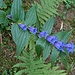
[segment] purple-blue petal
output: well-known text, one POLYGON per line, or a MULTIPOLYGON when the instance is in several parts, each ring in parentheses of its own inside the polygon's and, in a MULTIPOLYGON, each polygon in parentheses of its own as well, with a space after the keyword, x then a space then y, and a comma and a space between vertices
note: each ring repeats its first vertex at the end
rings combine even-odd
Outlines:
POLYGON ((25 29, 26 31, 28 27, 24 24, 19 24, 20 28, 25 31, 25 29))
POLYGON ((72 52, 73 54, 74 48, 74 43, 72 42, 70 43, 65 45, 64 47, 67 49, 69 53, 72 52))
POLYGON ((59 50, 63 52, 64 52, 64 48, 63 50, 65 43, 60 41, 56 41, 54 44, 55 47, 59 50))
POLYGON ((7 18, 11 19, 12 17, 10 13, 8 16, 7 14, 7 18))
POLYGON ((32 25, 29 29, 30 32, 34 34, 36 34, 38 31, 36 27, 35 29, 32 25))
POLYGON ((57 37, 55 36, 49 36, 45 39, 50 43, 53 44, 57 41, 57 37))
POLYGON ((46 40, 47 35, 48 37, 48 33, 49 32, 43 31, 39 33, 38 37, 40 38, 44 37, 46 40))

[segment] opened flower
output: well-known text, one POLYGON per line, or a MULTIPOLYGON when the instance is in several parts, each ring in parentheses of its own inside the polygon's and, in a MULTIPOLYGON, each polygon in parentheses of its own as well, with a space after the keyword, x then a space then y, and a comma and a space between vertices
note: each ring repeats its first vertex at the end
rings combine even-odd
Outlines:
POLYGON ((70 43, 65 45, 64 47, 67 49, 69 53, 72 52, 73 54, 74 48, 74 43, 72 42, 70 43))
POLYGON ((38 28, 34 28, 32 25, 29 29, 31 33, 36 34, 38 30, 36 29, 38 28))
POLYGON ((50 43, 53 44, 57 41, 57 37, 55 36, 49 36, 45 39, 50 43))
POLYGON ((59 50, 63 52, 64 52, 63 48, 64 48, 65 43, 60 41, 56 41, 54 44, 55 47, 59 50))
POLYGON ((25 29, 26 31, 28 27, 24 24, 19 24, 20 28, 25 31, 25 29))
POLYGON ((40 38, 44 37, 46 40, 46 38, 48 35, 49 34, 45 31, 43 31, 39 33, 38 37, 40 38))

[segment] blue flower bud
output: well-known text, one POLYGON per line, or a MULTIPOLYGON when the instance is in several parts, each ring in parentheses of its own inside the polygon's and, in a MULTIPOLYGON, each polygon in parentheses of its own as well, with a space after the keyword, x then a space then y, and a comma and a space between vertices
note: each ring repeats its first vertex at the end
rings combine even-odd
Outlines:
POLYGON ((19 24, 20 28, 25 31, 25 29, 26 31, 28 27, 24 24, 19 24))
POLYGON ((73 54, 74 48, 74 43, 72 42, 70 43, 65 45, 64 47, 67 49, 69 53, 72 52, 73 54))
POLYGON ((29 29, 31 33, 36 34, 38 30, 36 29, 38 28, 34 28, 32 25, 29 29))
POLYGON ((39 33, 38 37, 40 38, 44 37, 46 40, 46 38, 48 35, 49 34, 45 31, 43 31, 39 33))
POLYGON ((7 14, 7 18, 11 19, 12 17, 10 13, 8 16, 7 14))
POLYGON ((64 48, 65 43, 60 41, 56 41, 54 44, 55 47, 59 50, 63 52, 64 52, 63 48, 64 48))
POLYGON ((49 36, 45 39, 50 43, 53 44, 57 41, 57 37, 55 36, 49 36))

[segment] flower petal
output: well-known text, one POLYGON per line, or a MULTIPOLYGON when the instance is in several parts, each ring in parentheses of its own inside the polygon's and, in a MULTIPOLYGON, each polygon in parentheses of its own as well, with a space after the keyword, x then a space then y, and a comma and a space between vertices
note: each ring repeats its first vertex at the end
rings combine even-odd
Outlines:
POLYGON ((43 31, 39 33, 38 37, 40 38, 44 37, 46 40, 46 38, 48 35, 49 34, 45 31, 43 31))
POLYGON ((38 28, 34 28, 32 25, 29 29, 31 33, 36 34, 38 30, 36 29, 38 28))
POLYGON ((20 28, 25 31, 25 29, 26 31, 28 27, 24 24, 19 24, 20 28))

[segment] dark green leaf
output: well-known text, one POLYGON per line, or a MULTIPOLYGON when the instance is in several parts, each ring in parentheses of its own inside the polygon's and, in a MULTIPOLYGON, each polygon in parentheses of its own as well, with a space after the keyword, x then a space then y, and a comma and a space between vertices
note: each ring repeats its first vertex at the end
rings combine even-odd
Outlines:
POLYGON ((67 65, 66 56, 65 54, 61 52, 60 54, 60 58, 61 58, 63 63, 65 64, 65 65, 67 69, 67 65))
POLYGON ((27 31, 22 31, 17 24, 13 24, 12 27, 11 31, 13 38, 14 41, 17 47, 17 55, 19 55, 26 45, 27 44, 30 37, 30 33, 27 31))
POLYGON ((12 20, 16 21, 16 22, 20 20, 24 20, 24 11, 22 7, 22 0, 13 0, 11 12, 12 18, 12 20))
POLYGON ((0 10, 0 24, 4 22, 6 18, 6 13, 4 11, 0 10))
POLYGON ((43 47, 40 45, 36 45, 35 49, 38 57, 40 58, 41 53, 42 55, 43 47))
POLYGON ((42 30, 42 31, 46 31, 50 34, 52 30, 54 23, 55 22, 54 17, 51 17, 51 18, 47 20, 42 30))
POLYGON ((36 17, 37 19, 36 14, 36 9, 35 8, 37 7, 34 6, 30 8, 26 14, 25 24, 30 26, 36 22, 36 17))
POLYGON ((40 25, 41 27, 40 22, 38 16, 36 15, 37 16, 36 25, 35 23, 37 30, 38 28, 38 32, 40 29, 40 25))
POLYGON ((51 66, 53 66, 60 52, 55 48, 52 49, 51 60, 51 66))
POLYGON ((50 45, 45 39, 41 38, 37 40, 36 43, 38 45, 42 46, 43 50, 43 61, 45 61, 50 54, 50 45))

